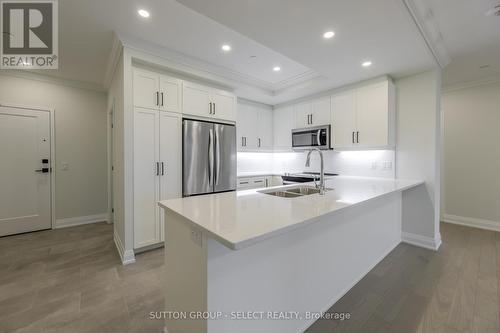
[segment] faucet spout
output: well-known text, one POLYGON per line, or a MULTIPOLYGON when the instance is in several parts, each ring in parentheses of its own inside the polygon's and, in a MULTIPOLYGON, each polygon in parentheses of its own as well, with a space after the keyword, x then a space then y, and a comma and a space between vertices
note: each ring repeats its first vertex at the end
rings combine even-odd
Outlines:
POLYGON ((325 191, 324 167, 324 161, 323 154, 321 150, 317 148, 312 148, 314 149, 309 150, 308 154, 307 154, 305 166, 308 167, 310 166, 310 158, 313 151, 317 151, 319 153, 320 157, 320 183, 319 188, 320 192, 319 193, 320 195, 324 195, 325 191))

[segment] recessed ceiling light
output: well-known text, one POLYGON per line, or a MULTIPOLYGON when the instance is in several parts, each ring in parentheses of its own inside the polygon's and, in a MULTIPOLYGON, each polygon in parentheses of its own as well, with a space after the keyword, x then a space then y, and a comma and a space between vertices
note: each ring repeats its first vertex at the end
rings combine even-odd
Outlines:
POLYGON ((148 18, 150 17, 150 13, 147 10, 143 9, 139 9, 138 12, 139 15, 144 18, 148 18))
POLYGON ((372 65, 372 62, 370 61, 366 61, 362 63, 363 68, 364 67, 368 67, 372 65))
POLYGON ((275 66, 274 68, 273 66, 273 71, 277 72, 281 71, 281 67, 277 66, 275 66))
POLYGON ((228 52, 232 50, 230 49, 232 49, 230 45, 226 44, 223 44, 225 45, 221 45, 223 46, 221 47, 223 51, 228 52))
POLYGON ((335 32, 333 31, 328 31, 324 33, 323 36, 325 39, 329 39, 335 36, 335 32))

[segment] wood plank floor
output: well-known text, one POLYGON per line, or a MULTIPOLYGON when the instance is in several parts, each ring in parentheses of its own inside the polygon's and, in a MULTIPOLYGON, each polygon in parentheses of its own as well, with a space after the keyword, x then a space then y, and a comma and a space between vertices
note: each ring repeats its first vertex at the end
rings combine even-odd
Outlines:
MULTIPOLYGON (((162 332, 163 324, 162 320, 149 320, 149 311, 162 311, 164 303, 162 285, 164 270, 162 249, 137 256, 137 264, 122 266, 114 246, 112 226, 101 223, 90 225, 0 238, 0 332, 162 332)), ((435 252, 404 244, 400 245, 328 311, 331 312, 348 312, 352 317, 348 320, 319 320, 308 329, 307 333, 356 332, 480 333, 499 332, 500 262, 500 233, 445 224, 441 225, 443 245, 439 251, 435 252)))

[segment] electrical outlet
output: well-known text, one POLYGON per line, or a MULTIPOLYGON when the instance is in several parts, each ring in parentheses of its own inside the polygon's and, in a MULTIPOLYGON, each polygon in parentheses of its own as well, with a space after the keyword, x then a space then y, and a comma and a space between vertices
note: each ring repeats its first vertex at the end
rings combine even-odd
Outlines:
POLYGON ((191 238, 194 243, 201 247, 202 247, 202 232, 198 230, 192 229, 191 230, 191 238))

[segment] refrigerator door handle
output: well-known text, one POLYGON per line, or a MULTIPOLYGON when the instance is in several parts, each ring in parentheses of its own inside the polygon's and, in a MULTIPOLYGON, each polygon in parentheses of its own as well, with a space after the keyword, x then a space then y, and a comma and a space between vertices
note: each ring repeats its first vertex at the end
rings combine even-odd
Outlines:
POLYGON ((215 144, 214 142, 215 148, 215 185, 217 185, 219 184, 220 172, 220 162, 221 158, 220 153, 221 149, 220 148, 219 134, 218 131, 215 131, 215 144))
POLYGON ((208 171, 209 185, 213 190, 213 185, 214 165, 214 146, 213 129, 210 129, 209 132, 208 159, 208 164, 209 166, 208 171))

